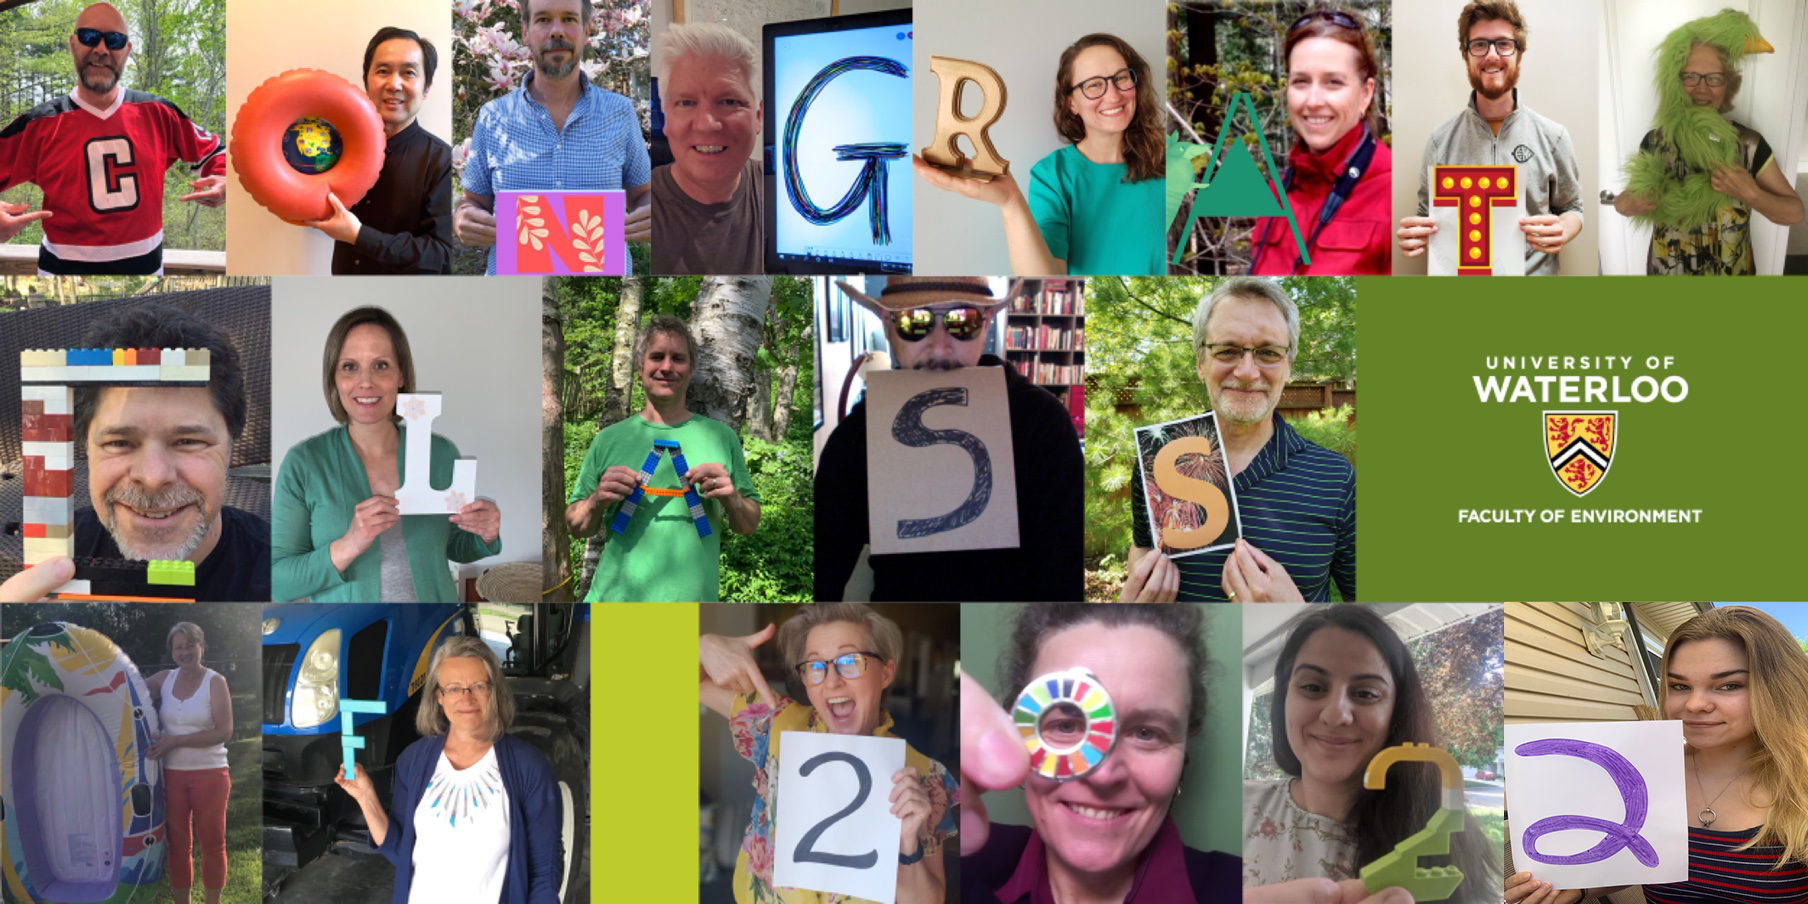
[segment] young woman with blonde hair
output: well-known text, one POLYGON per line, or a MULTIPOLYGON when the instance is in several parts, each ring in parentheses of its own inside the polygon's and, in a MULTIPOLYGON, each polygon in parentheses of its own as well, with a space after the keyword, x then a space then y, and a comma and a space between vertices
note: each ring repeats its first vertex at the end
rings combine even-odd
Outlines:
MULTIPOLYGON (((1728 605, 1691 618, 1672 633, 1662 661, 1660 704, 1667 718, 1683 721, 1690 866, 1688 882, 1643 886, 1648 904, 1687 904, 1801 901, 1808 893, 1808 669, 1808 655, 1783 625, 1762 610, 1728 605)), ((1613 889, 1558 890, 1523 871, 1509 878, 1502 897, 1518 904, 1566 904, 1608 893, 1613 889)))

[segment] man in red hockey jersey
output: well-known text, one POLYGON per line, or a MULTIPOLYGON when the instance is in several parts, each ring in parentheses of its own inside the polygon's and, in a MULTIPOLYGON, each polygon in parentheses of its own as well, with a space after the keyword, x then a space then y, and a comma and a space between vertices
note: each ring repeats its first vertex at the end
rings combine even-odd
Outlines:
POLYGON ((31 212, 23 205, 0 203, 0 242, 14 237, 31 222, 42 220, 45 236, 39 252, 40 274, 153 274, 162 272, 162 207, 165 170, 177 160, 187 161, 198 176, 182 199, 217 208, 225 198, 224 142, 195 124, 169 100, 119 87, 119 81, 132 48, 124 19, 113 6, 101 2, 83 9, 69 42, 78 80, 71 94, 36 106, 0 130, 0 190, 28 181, 44 190, 44 210, 31 212))

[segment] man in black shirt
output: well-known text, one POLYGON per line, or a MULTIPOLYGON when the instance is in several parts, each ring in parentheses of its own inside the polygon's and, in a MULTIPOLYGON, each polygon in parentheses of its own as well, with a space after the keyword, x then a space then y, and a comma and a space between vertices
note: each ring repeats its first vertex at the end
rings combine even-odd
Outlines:
MULTIPOLYGON (((891 355, 897 370, 942 370, 986 366, 1003 368, 1012 441, 1021 546, 1016 548, 880 554, 868 556, 872 577, 870 601, 962 602, 1079 601, 1083 593, 1083 459, 1071 417, 1062 402, 996 357, 982 354, 987 328, 1013 296, 1040 292, 1040 280, 1015 281, 1003 297, 994 297, 986 277, 923 277, 893 276, 876 299, 840 283, 843 290, 883 318, 891 355)), ((863 400, 838 424, 824 445, 815 475, 816 601, 849 599, 849 581, 870 538, 868 480, 888 480, 888 474, 871 475, 868 468, 866 406, 863 400)))
POLYGON ((327 219, 307 222, 335 240, 332 268, 333 274, 450 273, 452 248, 451 189, 451 147, 419 126, 417 118, 437 67, 437 53, 432 43, 409 30, 386 26, 373 36, 364 55, 364 84, 384 123, 387 141, 385 163, 373 188, 349 210, 331 192, 327 197, 335 213, 327 219))
MULTIPOLYGON (((90 507, 77 508, 71 520, 75 558, 192 561, 196 565, 195 587, 172 587, 90 576, 91 593, 104 596, 191 597, 199 601, 266 602, 270 600, 270 531, 262 517, 224 505, 233 445, 245 426, 248 410, 239 355, 225 335, 213 326, 174 307, 155 303, 127 309, 94 324, 84 338, 83 347, 103 349, 206 349, 210 355, 208 386, 101 385, 73 384, 73 442, 86 445, 90 507)), ((55 556, 0 586, 0 600, 30 601, 61 585, 53 579, 71 574, 66 560, 55 556)))

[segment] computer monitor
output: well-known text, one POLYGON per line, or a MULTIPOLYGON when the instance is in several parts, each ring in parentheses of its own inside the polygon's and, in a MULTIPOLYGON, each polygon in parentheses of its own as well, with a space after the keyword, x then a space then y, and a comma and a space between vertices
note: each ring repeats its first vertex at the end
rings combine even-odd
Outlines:
POLYGON ((803 274, 910 273, 912 260, 911 83, 912 24, 909 8, 894 11, 767 24, 763 28, 764 156, 767 272, 803 274))

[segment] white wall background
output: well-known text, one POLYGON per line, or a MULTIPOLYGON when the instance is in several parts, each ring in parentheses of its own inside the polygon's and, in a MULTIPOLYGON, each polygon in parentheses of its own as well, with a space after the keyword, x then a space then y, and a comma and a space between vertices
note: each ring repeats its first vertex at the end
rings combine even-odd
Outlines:
MULTIPOLYGON (((1052 91, 1061 52, 1073 41, 1092 32, 1112 32, 1138 50, 1161 82, 1155 95, 1165 100, 1165 5, 1156 2, 1114 3, 1091 0, 916 0, 913 67, 913 154, 934 140, 939 84, 929 67, 931 55, 981 62, 997 71, 1007 87, 1007 108, 987 133, 1018 183, 1027 192, 1032 165, 1065 144, 1053 127, 1052 91)), ((994 206, 930 187, 920 179, 915 181, 914 272, 920 275, 981 275, 1011 272, 1000 213, 994 206)))
MULTIPOLYGON (((1560 254, 1561 275, 1598 274, 1598 246, 1603 214, 1599 197, 1597 117, 1598 0, 1516 0, 1527 27, 1529 48, 1520 61, 1519 98, 1527 108, 1568 128, 1581 176, 1584 229, 1560 254)), ((1424 147, 1429 134, 1464 108, 1471 92, 1463 51, 1458 48, 1457 19, 1463 4, 1454 0, 1396 0, 1394 7, 1394 157, 1393 203, 1396 220, 1416 212, 1418 187, 1425 174, 1424 147)), ((1426 274, 1427 254, 1411 259, 1401 256, 1396 242, 1393 263, 1394 274, 1426 274)))
MULTIPOLYGON (((1748 14, 1777 52, 1745 55, 1740 68, 1744 80, 1729 117, 1759 131, 1771 145, 1780 169, 1793 187, 1799 175, 1808 80, 1804 51, 1808 43, 1808 13, 1797 0, 1603 0, 1600 111, 1602 130, 1599 164, 1603 188, 1617 193, 1626 182, 1620 170, 1651 126, 1657 103, 1652 63, 1655 48, 1677 25, 1730 7, 1748 14)), ((1644 274, 1651 229, 1639 227, 1602 204, 1601 246, 1603 273, 1644 274)), ((1790 230, 1754 213, 1751 224, 1754 258, 1759 274, 1781 274, 1790 230)), ((1801 243, 1808 243, 1808 229, 1797 228, 1801 243)))
POLYGON ((443 392, 444 406, 432 429, 454 441, 462 455, 478 458, 477 494, 495 500, 502 514, 503 554, 463 566, 462 577, 469 578, 498 563, 541 560, 540 319, 540 280, 527 277, 422 277, 403 280, 383 277, 279 278, 273 281, 272 324, 272 453, 277 473, 288 450, 299 441, 336 427, 322 392, 322 357, 328 332, 342 314, 364 304, 384 307, 402 324, 412 349, 419 390, 443 392))
MULTIPOLYGON (((265 80, 296 67, 330 71, 363 88, 360 68, 368 40, 385 25, 413 30, 435 45, 440 62, 418 117, 423 129, 451 142, 452 59, 451 10, 446 0, 315 0, 304 5, 269 2, 235 2, 227 5, 227 91, 228 131, 249 94, 265 80)), ((316 230, 287 224, 258 204, 242 189, 235 172, 229 176, 227 207, 228 273, 250 275, 330 273, 332 241, 316 230)), ((229 157, 229 168, 237 163, 229 157)))

